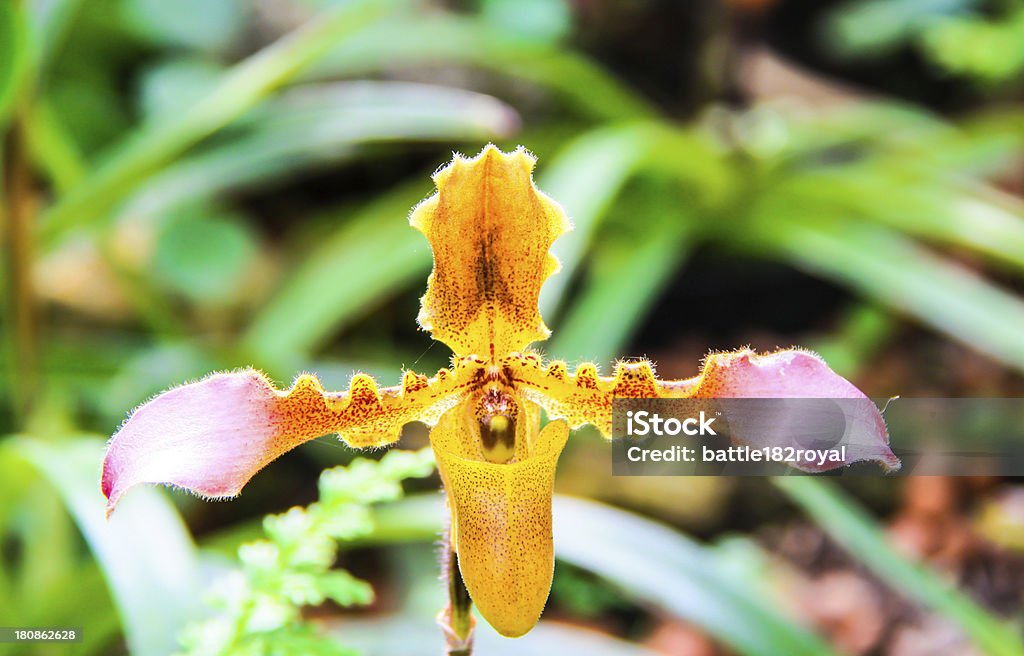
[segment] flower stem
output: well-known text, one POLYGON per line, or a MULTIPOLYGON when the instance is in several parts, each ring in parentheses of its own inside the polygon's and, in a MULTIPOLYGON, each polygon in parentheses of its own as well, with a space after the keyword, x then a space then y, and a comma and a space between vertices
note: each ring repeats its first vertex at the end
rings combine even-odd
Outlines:
POLYGON ((452 549, 448 531, 443 546, 444 552, 443 573, 447 581, 449 598, 447 606, 437 618, 446 638, 446 656, 472 656, 473 646, 473 634, 475 622, 471 612, 472 602, 459 569, 457 553, 452 549))

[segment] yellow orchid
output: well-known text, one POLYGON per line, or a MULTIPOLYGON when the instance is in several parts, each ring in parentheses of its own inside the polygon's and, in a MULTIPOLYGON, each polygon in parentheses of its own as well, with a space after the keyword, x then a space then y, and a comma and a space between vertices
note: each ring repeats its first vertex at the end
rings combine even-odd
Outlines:
MULTIPOLYGON (((534 158, 522 148, 506 155, 490 144, 474 159, 459 156, 433 176, 438 192, 413 209, 409 222, 428 238, 435 260, 417 321, 453 351, 452 365, 430 378, 407 370, 398 386, 380 389, 369 375, 356 374, 347 392, 325 392, 315 375, 303 374, 283 393, 255 369, 219 374, 163 393, 136 409, 109 442, 101 486, 111 511, 125 490, 138 483, 172 483, 208 497, 233 497, 266 463, 302 443, 331 432, 355 448, 380 447, 396 442, 404 424, 419 420, 432 427, 430 439, 448 497, 451 518, 449 539, 461 578, 483 617, 504 636, 522 636, 536 624, 548 598, 554 568, 551 507, 555 469, 571 429, 589 422, 610 437, 614 398, 811 397, 864 398, 862 393, 813 354, 795 349, 759 356, 748 350, 710 355, 696 378, 676 381, 659 381, 649 361, 619 362, 612 377, 602 377, 594 364, 582 364, 571 374, 563 361, 546 364, 528 347, 550 335, 537 309, 541 284, 560 267, 548 249, 571 226, 561 207, 533 186, 534 158), (542 408, 551 420, 541 427, 542 408)), ((872 417, 874 442, 848 454, 846 463, 873 458, 892 468, 899 463, 888 447, 885 426, 879 415, 872 417)))

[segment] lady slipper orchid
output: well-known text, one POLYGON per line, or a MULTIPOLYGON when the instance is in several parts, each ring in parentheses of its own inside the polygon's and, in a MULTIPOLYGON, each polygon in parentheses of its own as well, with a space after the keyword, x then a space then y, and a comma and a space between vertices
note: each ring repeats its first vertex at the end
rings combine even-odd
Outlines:
MULTIPOLYGON (((554 567, 551 506, 556 465, 571 430, 588 422, 610 436, 614 398, 828 397, 864 399, 864 395, 812 353, 792 349, 761 356, 747 350, 709 355, 699 376, 679 381, 659 381, 650 362, 618 362, 613 377, 600 376, 595 364, 580 364, 572 374, 561 360, 545 364, 528 346, 550 335, 537 309, 541 285, 560 265, 548 248, 571 227, 564 211, 531 182, 535 159, 521 147, 508 155, 490 144, 474 159, 459 156, 433 176, 438 191, 413 209, 409 222, 427 237, 435 261, 418 318, 420 326, 453 350, 452 365, 430 378, 406 370, 399 386, 380 389, 365 373, 353 376, 348 392, 326 392, 314 375, 301 374, 288 391, 278 391, 264 375, 252 369, 220 374, 164 392, 136 409, 111 439, 103 466, 102 487, 110 512, 127 489, 139 483, 175 484, 207 497, 234 497, 254 474, 284 452, 324 434, 335 433, 352 448, 380 447, 396 442, 403 424, 419 420, 432 427, 430 439, 448 497, 451 518, 449 538, 464 584, 483 617, 504 636, 521 636, 536 624, 548 598, 554 567), (541 427, 541 409, 551 420, 541 427)), ((874 459, 893 469, 899 462, 888 447, 885 426, 876 410, 872 420, 873 443, 847 454, 847 462, 874 459)))

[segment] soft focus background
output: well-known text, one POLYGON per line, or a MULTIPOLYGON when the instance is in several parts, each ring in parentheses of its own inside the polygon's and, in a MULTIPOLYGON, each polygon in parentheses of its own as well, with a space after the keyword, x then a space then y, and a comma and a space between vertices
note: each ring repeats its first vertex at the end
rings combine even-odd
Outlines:
MULTIPOLYGON (((320 470, 363 458, 329 437, 307 444, 260 473, 236 502, 214 504, 168 490, 134 490, 107 524, 97 480, 103 443, 133 407, 160 390, 216 370, 254 364, 285 386, 301 369, 317 372, 329 388, 344 388, 355 370, 395 385, 403 366, 430 374, 450 357, 413 322, 431 261, 428 243, 405 223, 409 208, 433 191, 429 174, 458 151, 473 155, 490 140, 507 150, 521 143, 538 156, 537 183, 566 207, 576 230, 555 244, 564 269, 544 289, 542 313, 555 335, 542 352, 576 362, 648 355, 664 377, 691 377, 708 350, 808 346, 872 396, 1022 396, 1024 390, 1024 3, 1019 0, 499 0, 356 2, 317 0, 5 0, 0 6, 0 127, 3 131, 3 333, 0 437, 0 626, 79 626, 85 639, 74 647, 0 645, 4 654, 300 653, 436 654, 444 643, 432 619, 444 602, 436 548, 442 517, 436 477, 409 479, 402 501, 395 485, 419 466, 371 468, 318 481, 320 470), (263 516, 317 500, 347 520, 339 550, 304 561, 302 515, 260 523, 263 516)), ((1024 485, 992 478, 838 479, 611 478, 608 446, 583 429, 562 458, 557 486, 556 507, 558 562, 552 595, 539 629, 519 641, 502 640, 481 624, 480 654, 870 655, 1023 654, 1024 485)), ((407 450, 425 445, 424 427, 413 425, 402 439, 407 450)))

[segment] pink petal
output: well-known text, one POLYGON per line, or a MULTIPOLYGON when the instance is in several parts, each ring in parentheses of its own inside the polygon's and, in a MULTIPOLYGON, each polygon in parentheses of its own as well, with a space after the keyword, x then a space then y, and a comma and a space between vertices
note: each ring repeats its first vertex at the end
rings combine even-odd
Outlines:
POLYGON ((272 413, 278 395, 261 373, 249 370, 235 373, 215 374, 199 382, 168 390, 136 409, 109 442, 102 473, 102 490, 108 500, 108 514, 127 489, 139 483, 164 483, 184 487, 206 497, 227 497, 237 495, 246 482, 261 468, 292 445, 276 444, 272 413))
POLYGON ((398 441, 403 425, 418 419, 431 424, 463 394, 464 376, 473 376, 473 369, 463 368, 456 372, 444 369, 431 379, 407 371, 400 386, 379 389, 373 379, 365 374, 353 375, 348 392, 326 392, 314 374, 299 375, 290 390, 280 393, 263 374, 251 369, 232 373, 215 374, 199 382, 172 389, 139 406, 109 442, 102 475, 102 490, 108 499, 108 514, 128 487, 141 483, 162 483, 180 486, 207 497, 227 497, 237 495, 246 482, 266 464, 304 442, 333 432, 354 448, 379 447, 398 441))
MULTIPOLYGON (((823 471, 866 460, 880 461, 889 472, 899 469, 900 461, 888 446, 888 434, 881 414, 873 403, 854 385, 831 370, 825 362, 812 353, 799 350, 787 350, 759 356, 748 349, 732 353, 722 353, 709 356, 693 393, 694 398, 734 398, 755 399, 764 398, 855 399, 864 400, 842 405, 847 416, 846 461, 820 464, 803 464, 798 467, 806 471, 823 471)), ((772 446, 808 448, 793 437, 799 431, 804 418, 796 414, 789 416, 775 414, 770 418, 762 417, 756 422, 757 428, 740 431, 738 426, 733 427, 736 435, 745 443, 755 447, 772 446)), ((808 406, 795 405, 796 412, 808 406)), ((735 424, 734 418, 729 418, 730 424, 735 424)))

